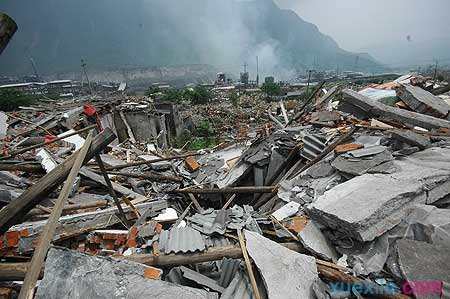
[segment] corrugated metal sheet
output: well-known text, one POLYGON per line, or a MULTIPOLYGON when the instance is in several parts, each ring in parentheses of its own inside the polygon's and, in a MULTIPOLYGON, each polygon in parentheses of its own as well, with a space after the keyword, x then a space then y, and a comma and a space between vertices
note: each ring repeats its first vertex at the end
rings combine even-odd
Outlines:
POLYGON ((326 147, 326 138, 322 136, 318 135, 307 135, 303 138, 304 146, 304 147, 302 151, 301 156, 308 160, 312 160, 321 153, 326 147))
POLYGON ((190 225, 195 229, 206 235, 211 235, 215 233, 223 235, 227 228, 232 229, 240 229, 247 226, 249 230, 260 232, 258 224, 252 219, 253 209, 249 206, 244 206, 245 210, 241 207, 236 205, 229 209, 232 213, 228 213, 229 217, 227 222, 223 226, 221 223, 215 222, 216 217, 219 211, 218 210, 214 210, 208 213, 200 214, 198 213, 190 217, 186 217, 190 225))
POLYGON ((222 227, 219 223, 214 223, 214 221, 217 215, 216 211, 211 212, 213 213, 202 215, 204 214, 198 214, 198 213, 192 216, 187 218, 187 219, 190 223, 191 226, 195 229, 203 233, 203 234, 210 235, 214 233, 222 234, 222 235, 226 232, 226 227, 222 227))
POLYGON ((169 231, 162 231, 159 237, 159 244, 160 250, 165 252, 166 254, 173 253, 183 252, 183 253, 199 251, 205 251, 206 247, 204 240, 199 232, 190 227, 186 227, 182 228, 174 228, 169 231))
POLYGON ((212 247, 221 247, 233 245, 233 244, 228 238, 220 236, 206 236, 205 239, 205 243, 207 248, 212 247))

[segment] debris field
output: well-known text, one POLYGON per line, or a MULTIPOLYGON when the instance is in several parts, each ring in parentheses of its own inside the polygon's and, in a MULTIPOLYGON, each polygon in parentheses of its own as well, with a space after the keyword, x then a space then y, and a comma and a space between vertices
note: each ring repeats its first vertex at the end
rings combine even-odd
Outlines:
MULTIPOLYGON (((362 87, 318 84, 307 100, 289 105, 281 99, 270 103, 259 103, 250 96, 248 107, 232 108, 222 103, 190 107, 138 97, 84 97, 61 101, 47 101, 11 112, 0 112, 1 155, 0 160, 0 298, 227 298, 450 298, 450 108, 448 95, 441 95, 429 80, 418 75, 407 75, 388 83, 367 85, 362 87), (214 119, 214 129, 220 142, 213 147, 196 150, 179 145, 178 140, 187 127, 208 117, 214 119), (395 97, 395 105, 389 105, 382 99, 395 97)), ((226 99, 226 91, 219 96, 226 99)))

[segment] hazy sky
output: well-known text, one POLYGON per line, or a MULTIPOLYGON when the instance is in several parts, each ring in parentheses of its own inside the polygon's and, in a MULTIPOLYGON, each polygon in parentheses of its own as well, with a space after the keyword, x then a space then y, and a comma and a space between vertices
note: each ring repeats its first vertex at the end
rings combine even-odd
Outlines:
POLYGON ((383 46, 388 43, 404 42, 409 34, 412 41, 423 42, 438 39, 450 39, 450 0, 275 0, 280 7, 293 9, 300 16, 307 21, 316 24, 322 32, 334 38, 342 48, 352 51, 366 50, 370 48, 383 46))

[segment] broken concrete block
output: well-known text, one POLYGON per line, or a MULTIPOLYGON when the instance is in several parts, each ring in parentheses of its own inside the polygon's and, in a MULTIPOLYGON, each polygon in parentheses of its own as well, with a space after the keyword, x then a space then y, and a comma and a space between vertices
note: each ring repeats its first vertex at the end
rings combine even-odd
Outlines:
POLYGON ((298 211, 301 205, 299 203, 292 201, 275 211, 272 215, 274 217, 279 221, 280 221, 288 217, 295 215, 298 211))
POLYGON ((397 96, 413 110, 419 113, 425 114, 436 117, 441 118, 446 118, 448 115, 450 110, 450 106, 442 99, 419 87, 407 84, 403 84, 405 85, 401 85, 397 91, 397 96))
POLYGON ((162 272, 161 270, 130 261, 91 256, 65 249, 52 248, 48 253, 45 265, 44 277, 40 284, 36 295, 36 299, 58 299, 95 298, 99 299, 124 298, 173 298, 217 298, 217 294, 198 289, 176 285, 156 279, 162 272))
POLYGON ((254 261, 260 272, 266 287, 268 298, 274 299, 315 298, 312 287, 315 281, 318 277, 316 263, 313 257, 301 254, 290 250, 254 232, 245 231, 245 235, 248 253, 254 261))
POLYGON ((326 192, 321 196, 308 208, 310 216, 318 222, 338 231, 341 231, 360 241, 370 241, 381 235, 395 226, 403 219, 408 208, 419 203, 430 204, 436 201, 450 193, 450 148, 431 148, 393 162, 398 171, 392 174, 366 174, 356 177, 337 186, 326 192))
POLYGON ((338 156, 331 164, 334 168, 341 172, 354 175, 361 175, 368 172, 378 166, 386 162, 394 160, 390 152, 385 148, 381 153, 375 154, 369 157, 364 155, 360 157, 356 158, 352 157, 352 153, 359 151, 359 150, 354 151, 350 152, 345 155, 338 156))
POLYGON ((398 262, 400 270, 408 285, 403 287, 411 293, 407 295, 413 295, 419 299, 441 298, 443 283, 447 285, 450 281, 450 257, 449 253, 450 249, 450 245, 444 246, 434 245, 422 242, 403 239, 397 241, 398 262))
POLYGON ((305 248, 312 253, 322 259, 335 262, 339 259, 335 249, 326 237, 321 231, 313 220, 310 220, 303 230, 298 234, 300 241, 305 248))
POLYGON ((398 121, 415 126, 419 126, 427 129, 450 128, 450 122, 442 119, 422 114, 388 106, 370 99, 356 92, 346 88, 342 93, 344 97, 342 103, 346 104, 342 111, 353 113, 355 110, 360 113, 375 117, 380 117, 387 120, 398 121))
POLYGON ((393 138, 407 144, 412 146, 416 146, 423 150, 424 149, 430 146, 431 142, 430 143, 430 138, 427 136, 421 135, 411 131, 394 130, 390 132, 392 133, 392 137, 393 138))

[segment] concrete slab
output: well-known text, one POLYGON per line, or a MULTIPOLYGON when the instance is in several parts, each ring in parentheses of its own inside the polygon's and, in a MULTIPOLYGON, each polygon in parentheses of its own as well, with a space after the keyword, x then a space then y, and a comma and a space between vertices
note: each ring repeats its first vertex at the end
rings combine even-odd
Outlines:
POLYGON ((413 110, 417 112, 440 118, 444 118, 448 115, 450 110, 450 106, 445 101, 429 92, 419 87, 407 84, 403 84, 397 91, 397 96, 413 110))
POLYGON ((441 298, 442 289, 442 285, 450 283, 450 263, 449 246, 441 246, 422 242, 403 239, 397 241, 398 263, 402 274, 409 286, 405 288, 411 291, 412 296, 414 293, 415 298, 422 299, 437 299, 441 298))
POLYGON ((269 299, 280 299, 315 298, 313 288, 314 281, 318 278, 316 262, 313 257, 301 254, 290 250, 254 232, 245 231, 245 235, 248 253, 254 261, 260 272, 264 281, 269 299))
MULTIPOLYGON (((331 164, 334 168, 340 171, 348 174, 357 175, 361 175, 366 173, 370 171, 376 171, 375 167, 376 167, 386 162, 392 161, 393 157, 389 151, 386 149, 380 153, 376 154, 369 157, 357 158, 350 157, 343 155, 337 157, 331 164)), ((351 152, 347 153, 350 154, 351 152)))
POLYGON ((175 298, 186 299, 190 298, 194 299, 201 298, 207 299, 218 298, 217 294, 198 289, 178 285, 151 278, 161 275, 161 270, 130 261, 91 256, 65 249, 51 248, 46 259, 44 277, 40 284, 36 295, 36 299, 74 299, 95 298, 99 299, 124 298, 132 299, 143 298, 149 298, 170 299, 175 298))
POLYGON ((306 226, 298 235, 300 241, 305 248, 316 256, 320 257, 322 259, 335 262, 338 260, 338 254, 333 246, 326 237, 321 231, 313 220, 310 220, 306 226))
POLYGON ((412 146, 416 146, 422 150, 430 146, 431 145, 430 138, 427 136, 421 135, 416 133, 412 131, 394 130, 390 133, 392 133, 392 138, 393 138, 407 144, 412 146))
POLYGON ((356 177, 337 186, 326 192, 308 207, 309 214, 315 220, 333 229, 343 232, 360 241, 370 241, 381 235, 395 226, 403 219, 408 208, 417 204, 431 204, 450 193, 450 148, 432 148, 416 153, 401 160, 395 160, 393 165, 400 170, 392 174, 366 174, 356 177))

